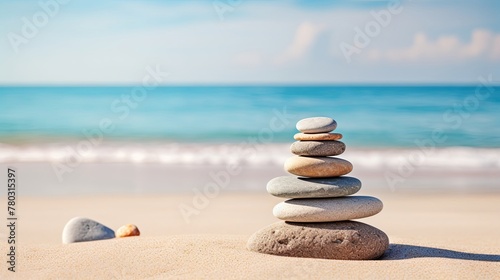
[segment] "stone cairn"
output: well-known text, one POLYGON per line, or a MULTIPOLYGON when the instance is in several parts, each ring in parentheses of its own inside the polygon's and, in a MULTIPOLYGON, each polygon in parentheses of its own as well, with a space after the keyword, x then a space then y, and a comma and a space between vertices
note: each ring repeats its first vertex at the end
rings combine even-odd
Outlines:
POLYGON ((346 147, 344 143, 338 140, 342 138, 342 134, 330 133, 338 127, 336 121, 326 117, 315 117, 301 120, 295 125, 299 131, 294 137, 297 141, 291 145, 291 152, 296 155, 285 161, 285 171, 297 176, 283 176, 272 179, 267 185, 267 191, 276 197, 291 198, 276 205, 273 210, 274 216, 282 220, 266 227, 252 235, 247 244, 248 250, 274 255, 298 257, 353 260, 378 259, 388 249, 389 241, 386 234, 373 226, 350 220, 368 217, 379 213, 383 207, 382 202, 376 198, 367 196, 349 196, 361 190, 361 182, 353 177, 344 176, 353 170, 351 162, 333 156, 342 154, 346 147))

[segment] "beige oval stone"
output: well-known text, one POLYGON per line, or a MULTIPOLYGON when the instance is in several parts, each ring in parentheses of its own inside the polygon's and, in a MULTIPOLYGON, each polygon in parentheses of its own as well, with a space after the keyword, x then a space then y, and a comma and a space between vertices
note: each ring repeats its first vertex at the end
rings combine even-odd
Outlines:
POLYGON ((294 139, 296 140, 309 141, 334 140, 338 140, 342 139, 343 135, 339 133, 322 133, 310 134, 302 133, 298 133, 294 135, 294 139))
POLYGON ((127 224, 119 228, 116 232, 116 237, 120 238, 124 237, 139 236, 140 234, 140 232, 136 225, 131 224, 127 224))
POLYGON ((343 260, 367 260, 376 259, 382 256, 389 246, 389 240, 386 234, 380 230, 372 226, 359 222, 351 221, 324 223, 296 223, 279 221, 264 228, 253 234, 247 242, 247 249, 261 253, 283 256, 311 258, 336 259, 343 260))
POLYGON ((352 171, 353 167, 349 161, 343 159, 332 157, 314 157, 294 156, 286 160, 284 167, 285 171, 298 176, 302 176, 316 178, 335 177, 347 174, 352 171))
POLYGON ((293 154, 305 156, 334 156, 342 154, 345 150, 346 146, 343 142, 339 141, 296 141, 291 145, 290 149, 293 154))
POLYGON ((383 209, 383 204, 378 198, 367 196, 346 196, 348 197, 325 198, 291 199, 277 204, 273 209, 273 215, 282 220, 293 222, 328 222, 343 221, 364 218, 375 215, 383 209))

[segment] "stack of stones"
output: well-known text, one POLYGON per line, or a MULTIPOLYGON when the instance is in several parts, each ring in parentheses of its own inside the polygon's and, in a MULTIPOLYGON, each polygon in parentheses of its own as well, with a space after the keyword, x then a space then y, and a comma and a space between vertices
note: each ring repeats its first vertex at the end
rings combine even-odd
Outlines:
POLYGON ((363 223, 350 220, 368 217, 379 213, 383 207, 382 202, 376 198, 367 196, 351 196, 360 190, 362 184, 357 178, 344 176, 353 170, 351 162, 335 157, 345 151, 345 144, 338 140, 343 137, 340 133, 330 133, 337 128, 336 120, 325 117, 306 118, 298 122, 296 127, 300 132, 293 137, 298 141, 292 144, 291 152, 296 155, 285 161, 285 171, 297 176, 283 176, 272 179, 267 186, 267 191, 276 197, 291 198, 276 205, 273 210, 274 216, 282 220, 258 231, 248 240, 247 249, 257 252, 285 256, 353 260, 377 259, 387 250, 389 243, 387 235, 379 229, 363 223))

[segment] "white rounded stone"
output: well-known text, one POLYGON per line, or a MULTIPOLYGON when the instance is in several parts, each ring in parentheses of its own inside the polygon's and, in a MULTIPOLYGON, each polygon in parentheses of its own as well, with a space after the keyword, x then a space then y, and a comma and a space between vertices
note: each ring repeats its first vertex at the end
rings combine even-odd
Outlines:
POLYGON ((308 118, 300 120, 296 125, 296 128, 303 133, 327 133, 332 131, 336 129, 337 125, 336 121, 331 118, 327 117, 314 117, 312 118, 308 118))
POLYGON ((273 210, 273 215, 282 220, 293 222, 330 222, 341 221, 364 218, 377 214, 382 210, 383 204, 380 200, 374 197, 366 196, 347 196, 349 197, 325 198, 301 199, 291 199, 280 203, 275 206, 273 210))

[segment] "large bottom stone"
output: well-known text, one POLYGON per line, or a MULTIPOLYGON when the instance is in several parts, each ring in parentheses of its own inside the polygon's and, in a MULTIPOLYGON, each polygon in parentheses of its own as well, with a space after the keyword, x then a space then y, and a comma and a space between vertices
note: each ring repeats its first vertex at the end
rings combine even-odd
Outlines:
POLYGON ((372 226, 359 222, 349 221, 322 223, 298 223, 281 221, 270 225, 253 234, 248 241, 247 248, 252 251, 269 254, 283 256, 311 258, 336 259, 343 260, 367 260, 379 258, 388 248, 389 244, 389 240, 386 234, 380 230, 372 226))

